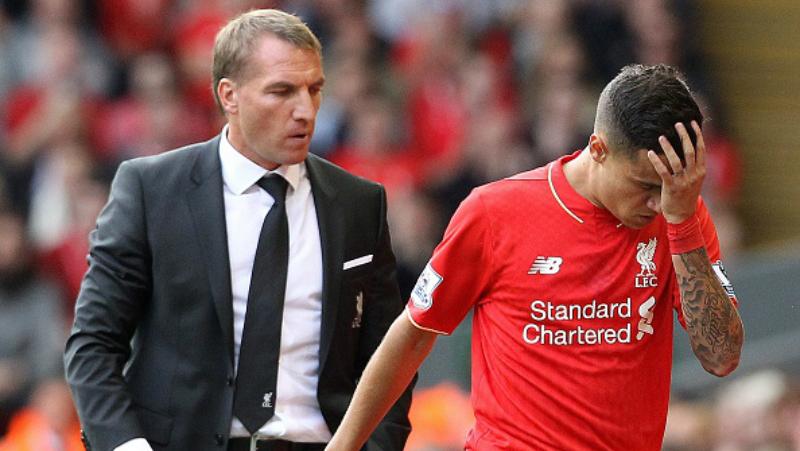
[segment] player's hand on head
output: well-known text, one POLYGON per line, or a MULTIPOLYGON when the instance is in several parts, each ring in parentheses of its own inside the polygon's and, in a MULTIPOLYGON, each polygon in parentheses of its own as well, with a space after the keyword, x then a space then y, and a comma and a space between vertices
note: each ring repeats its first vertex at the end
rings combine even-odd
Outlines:
POLYGON ((691 126, 696 134, 696 146, 692 144, 688 131, 683 123, 675 123, 675 128, 680 138, 685 164, 683 164, 667 138, 663 135, 659 137, 659 142, 666 158, 667 164, 652 150, 648 150, 647 155, 654 168, 662 180, 661 199, 661 210, 666 220, 670 223, 680 223, 687 219, 694 214, 706 172, 705 159, 705 146, 700 128, 696 121, 692 121, 691 126))

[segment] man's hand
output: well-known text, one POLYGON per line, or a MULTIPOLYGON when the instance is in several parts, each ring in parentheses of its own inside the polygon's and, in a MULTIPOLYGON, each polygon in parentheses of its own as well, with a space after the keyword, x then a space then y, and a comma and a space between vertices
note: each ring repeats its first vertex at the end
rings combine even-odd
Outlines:
MULTIPOLYGON (((744 336, 743 326, 737 311, 712 269, 706 249, 701 240, 699 246, 692 250, 674 249, 671 242, 672 259, 681 297, 681 306, 693 351, 705 369, 714 375, 725 376, 734 370, 739 362, 744 336)), ((685 160, 685 166, 665 136, 660 136, 659 141, 669 167, 652 149, 647 152, 649 160, 662 180, 661 197, 661 209, 667 223, 679 224, 694 216, 706 170, 705 163, 705 146, 698 123, 692 120, 691 124, 696 136, 696 148, 692 144, 687 130, 681 122, 674 125, 680 138, 685 160)), ((702 234, 699 228, 692 233, 702 234)))
POLYGON ((648 150, 647 155, 654 168, 662 180, 661 197, 661 206, 662 212, 667 222, 674 224, 683 222, 694 214, 704 178, 706 173, 705 156, 706 151, 701 130, 696 121, 692 121, 691 124, 696 136, 697 147, 693 146, 687 130, 683 123, 676 123, 675 128, 680 138, 685 160, 685 167, 668 140, 664 135, 659 137, 659 142, 664 152, 669 168, 653 150, 648 150))

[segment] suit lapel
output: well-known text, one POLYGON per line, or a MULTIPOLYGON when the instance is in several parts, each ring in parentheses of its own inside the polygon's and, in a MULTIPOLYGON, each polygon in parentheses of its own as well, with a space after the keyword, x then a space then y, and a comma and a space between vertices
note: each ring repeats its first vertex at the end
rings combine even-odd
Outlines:
POLYGON ((233 318, 230 273, 221 169, 218 153, 219 137, 207 142, 205 147, 199 154, 192 171, 191 177, 194 184, 187 193, 187 199, 194 222, 197 238, 208 273, 208 278, 216 312, 229 354, 231 366, 233 366, 233 318))
POLYGON ((310 154, 306 161, 306 165, 314 199, 319 228, 322 251, 323 267, 322 316, 320 343, 320 368, 324 367, 329 352, 333 334, 335 329, 342 272, 341 268, 344 257, 344 242, 345 234, 343 213, 337 204, 335 188, 326 176, 325 169, 322 162, 315 155, 310 154))

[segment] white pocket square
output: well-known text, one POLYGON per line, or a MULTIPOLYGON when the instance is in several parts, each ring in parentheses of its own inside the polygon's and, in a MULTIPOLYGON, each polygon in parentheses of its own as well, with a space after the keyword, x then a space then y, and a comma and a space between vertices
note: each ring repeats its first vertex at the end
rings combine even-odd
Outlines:
POLYGON ((369 254, 364 256, 360 257, 344 262, 343 270, 347 270, 359 266, 369 263, 373 260, 373 254, 369 254))

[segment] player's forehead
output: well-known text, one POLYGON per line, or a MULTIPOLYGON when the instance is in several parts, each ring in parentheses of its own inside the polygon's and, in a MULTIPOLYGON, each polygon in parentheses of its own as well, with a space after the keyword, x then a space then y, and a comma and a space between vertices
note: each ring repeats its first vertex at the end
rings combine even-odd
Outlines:
MULTIPOLYGON (((655 185, 660 185, 661 181, 660 177, 647 156, 647 151, 643 149, 636 152, 631 156, 625 155, 617 159, 622 172, 625 177, 637 182, 645 183, 655 185)), ((666 158, 660 154, 659 157, 665 165, 668 165, 666 158)))

